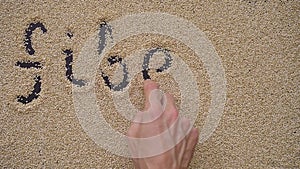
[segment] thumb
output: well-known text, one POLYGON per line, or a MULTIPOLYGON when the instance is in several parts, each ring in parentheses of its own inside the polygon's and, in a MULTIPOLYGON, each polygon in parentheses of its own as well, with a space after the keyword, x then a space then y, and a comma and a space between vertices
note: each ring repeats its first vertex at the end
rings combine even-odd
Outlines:
POLYGON ((139 123, 148 123, 152 122, 157 119, 163 114, 166 104, 166 97, 163 93, 163 92, 158 89, 154 89, 150 92, 150 96, 148 97, 150 106, 148 109, 141 112, 138 112, 135 117, 134 122, 139 123))
POLYGON ((144 96, 145 98, 144 111, 138 112, 135 117, 133 121, 137 123, 148 123, 153 121, 161 115, 163 111, 163 106, 162 104, 163 96, 159 90, 159 85, 153 81, 149 80, 145 80, 144 83, 144 96))

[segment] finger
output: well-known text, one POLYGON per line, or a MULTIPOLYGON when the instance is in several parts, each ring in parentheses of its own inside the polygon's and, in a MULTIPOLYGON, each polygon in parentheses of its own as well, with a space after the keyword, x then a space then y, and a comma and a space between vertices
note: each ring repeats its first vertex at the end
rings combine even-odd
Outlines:
POLYGON ((138 112, 135 117, 134 122, 143 123, 149 123, 154 121, 160 117, 163 114, 164 110, 164 106, 166 103, 166 99, 163 93, 158 89, 154 89, 150 92, 150 96, 147 98, 149 99, 148 101, 150 105, 150 106, 148 109, 141 112, 138 112))
POLYGON ((155 89, 159 89, 159 85, 155 82, 151 80, 145 80, 144 83, 144 95, 145 99, 144 110, 147 110, 150 106, 150 102, 149 100, 151 91, 155 89))
POLYGON ((126 134, 128 137, 137 137, 138 133, 139 133, 140 127, 139 123, 133 123, 135 122, 131 123, 131 125, 128 130, 126 134))
POLYGON ((193 151, 195 147, 198 142, 199 136, 199 132, 197 128, 192 128, 192 129, 188 136, 187 143, 187 149, 185 150, 189 151, 193 151))
POLYGON ((184 137, 178 145, 176 145, 176 151, 178 155, 178 159, 180 162, 180 164, 182 164, 185 158, 186 151, 188 144, 188 140, 189 132, 188 134, 190 127, 190 122, 187 118, 183 117, 180 117, 178 123, 180 129, 178 130, 176 134, 181 138, 184 137))
POLYGON ((175 104, 174 98, 171 94, 167 93, 166 94, 167 101, 165 110, 163 116, 166 120, 169 126, 171 125, 177 120, 179 112, 178 111, 175 104))
POLYGON ((181 131, 184 133, 181 133, 185 136, 188 136, 189 135, 188 131, 189 132, 191 126, 190 121, 190 120, 185 117, 181 117, 181 122, 180 120, 181 124, 181 129, 182 127, 181 131))
POLYGON ((134 167, 137 169, 138 169, 142 168, 140 167, 140 163, 142 163, 141 160, 135 158, 131 159, 133 160, 134 167))
POLYGON ((179 142, 181 143, 178 143, 175 147, 175 152, 177 156, 177 159, 176 159, 178 163, 178 164, 182 164, 183 157, 185 153, 186 145, 187 147, 187 141, 184 137, 184 139, 179 142))
POLYGON ((197 128, 193 128, 187 137, 187 143, 186 148, 182 161, 182 168, 188 168, 189 164, 191 161, 193 157, 194 152, 196 145, 198 142, 199 136, 199 132, 197 128))

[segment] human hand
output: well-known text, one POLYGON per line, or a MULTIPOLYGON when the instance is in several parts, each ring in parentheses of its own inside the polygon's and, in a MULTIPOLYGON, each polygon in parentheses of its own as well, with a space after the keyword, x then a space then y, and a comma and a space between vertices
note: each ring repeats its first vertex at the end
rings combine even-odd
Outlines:
POLYGON ((159 85, 151 80, 146 80, 144 83, 145 107, 145 111, 137 113, 135 120, 132 123, 126 135, 131 138, 146 138, 155 137, 155 142, 152 141, 149 145, 141 142, 128 141, 130 151, 134 157, 133 159, 134 165, 136 169, 187 169, 193 156, 194 150, 198 140, 199 134, 198 129, 191 126, 188 119, 179 117, 179 114, 175 104, 174 99, 170 94, 165 94, 165 100, 163 95, 158 93, 159 85), (147 158, 143 156, 147 154, 147 158), (165 135, 161 134, 165 132, 165 135), (158 154, 154 153, 162 152, 158 154))

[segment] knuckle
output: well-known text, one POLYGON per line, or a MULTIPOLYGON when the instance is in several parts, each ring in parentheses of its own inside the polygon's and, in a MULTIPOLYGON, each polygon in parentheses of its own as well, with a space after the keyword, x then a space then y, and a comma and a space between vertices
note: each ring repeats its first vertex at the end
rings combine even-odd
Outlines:
POLYGON ((175 109, 177 108, 173 106, 171 107, 170 108, 167 112, 173 115, 178 115, 179 113, 177 109, 175 109))
POLYGON ((175 99, 174 98, 172 94, 168 93, 166 93, 167 97, 169 100, 169 101, 173 103, 175 99))
POLYGON ((134 124, 130 126, 126 134, 127 136, 132 137, 137 136, 138 133, 136 129, 136 127, 134 124))

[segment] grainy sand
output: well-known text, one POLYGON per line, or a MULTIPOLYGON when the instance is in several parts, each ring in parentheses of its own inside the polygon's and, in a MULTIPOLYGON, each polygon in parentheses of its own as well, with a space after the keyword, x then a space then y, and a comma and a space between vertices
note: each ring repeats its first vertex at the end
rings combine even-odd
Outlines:
MULTIPOLYGON (((195 1, 180 2, 162 1, 142 2, 127 0, 122 2, 100 1, 92 1, 85 3, 80 1, 52 2, 11 1, 1 2, 0 11, 1 21, 0 46, 2 53, 0 60, 1 89, 0 138, 0 168, 9 168, 132 168, 131 160, 114 155, 98 146, 83 130, 74 111, 72 92, 72 84, 66 76, 66 50, 71 49, 74 63, 88 38, 99 29, 99 25, 104 21, 108 22, 129 14, 144 12, 165 12, 188 20, 204 32, 215 48, 224 66, 227 83, 227 94, 225 110, 218 127, 211 137, 202 144, 198 144, 190 168, 300 168, 299 155, 299 84, 300 78, 299 69, 300 65, 299 52, 299 13, 300 5, 298 1, 259 1, 250 0, 215 3, 208 1, 199 2, 195 1), (24 45, 25 31, 31 23, 43 23, 47 30, 44 34, 39 28, 33 32, 31 40, 35 53, 31 56, 24 45), (35 90, 39 96, 26 105, 17 101, 20 95, 28 96, 33 90, 33 84, 41 82, 41 91, 35 90), (23 68, 15 64, 19 61, 39 62, 41 68, 23 68), (41 77, 40 82, 35 82, 35 77, 41 77)), ((195 76, 202 104, 194 126, 202 128, 210 103, 210 91, 209 78, 202 61, 198 59, 194 51, 175 39, 161 35, 144 34, 128 38, 115 45, 108 55, 130 56, 135 50, 143 48, 164 47, 177 54, 188 65, 195 76)), ((96 77, 96 96, 100 107, 106 110, 103 115, 108 123, 119 132, 125 133, 130 122, 116 112, 109 89, 99 73, 96 77)), ((179 86, 169 73, 158 73, 152 70, 149 73, 152 79, 158 82, 163 90, 172 93, 177 100, 177 105, 181 104, 179 86)), ((130 83, 129 92, 131 103, 141 110, 143 106, 143 96, 142 87, 143 77, 140 73, 130 83)), ((115 69, 104 62, 99 65, 110 76, 115 69)))

